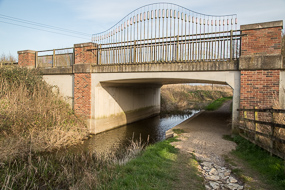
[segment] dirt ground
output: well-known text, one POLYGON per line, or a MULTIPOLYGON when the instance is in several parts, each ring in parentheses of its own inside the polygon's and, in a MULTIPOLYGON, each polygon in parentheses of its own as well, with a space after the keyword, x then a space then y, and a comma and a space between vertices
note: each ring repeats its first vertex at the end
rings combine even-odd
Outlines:
POLYGON ((182 141, 175 142, 172 144, 183 152, 194 153, 197 159, 205 161, 210 161, 218 165, 224 165, 224 160, 222 156, 229 153, 231 150, 235 149, 236 145, 235 143, 227 140, 222 139, 223 135, 231 135, 231 125, 229 125, 231 119, 231 115, 230 108, 231 101, 228 101, 219 109, 215 111, 205 111, 201 113, 195 117, 186 121, 175 127, 172 129, 182 129, 186 133, 182 133, 178 138, 182 141))
MULTIPOLYGON (((183 153, 195 155, 196 159, 200 161, 208 161, 218 165, 223 166, 230 167, 230 169, 238 169, 241 173, 242 178, 247 179, 241 181, 246 182, 244 185, 244 189, 251 189, 262 190, 271 189, 273 188, 264 183, 261 175, 254 170, 251 169, 246 162, 236 157, 232 154, 230 152, 235 149, 236 145, 234 142, 222 139, 223 135, 231 135, 231 116, 230 107, 231 101, 227 101, 222 107, 215 111, 206 111, 202 112, 194 117, 185 121, 172 129, 182 129, 184 132, 178 135, 178 139, 181 141, 171 143, 172 145, 179 149, 183 153), (225 160, 226 157, 227 163, 225 160)), ((184 189, 188 189, 185 185, 184 189)), ((169 130, 168 133, 172 133, 169 130)))

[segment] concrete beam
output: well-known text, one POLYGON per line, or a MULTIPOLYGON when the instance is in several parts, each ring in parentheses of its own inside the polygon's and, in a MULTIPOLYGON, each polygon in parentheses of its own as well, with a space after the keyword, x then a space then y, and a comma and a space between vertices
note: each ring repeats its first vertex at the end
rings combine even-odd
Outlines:
POLYGON ((258 70, 263 69, 261 70, 266 70, 271 69, 269 70, 276 69, 284 69, 283 62, 283 56, 281 55, 250 55, 248 56, 241 56, 239 60, 240 61, 239 66, 239 70, 258 70))
POLYGON ((280 21, 274 21, 268 22, 258 23, 243 25, 240 26, 240 30, 245 30, 260 29, 264 28, 279 27, 281 26, 283 29, 283 20, 278 20, 280 21))
POLYGON ((238 69, 238 60, 231 60, 233 61, 217 62, 180 62, 174 63, 176 62, 170 63, 154 63, 148 64, 150 63, 142 64, 126 64, 120 65, 121 64, 100 65, 92 65, 91 67, 92 71, 90 72, 95 73, 110 73, 131 72, 166 72, 177 71, 181 72, 186 71, 237 71, 238 69))

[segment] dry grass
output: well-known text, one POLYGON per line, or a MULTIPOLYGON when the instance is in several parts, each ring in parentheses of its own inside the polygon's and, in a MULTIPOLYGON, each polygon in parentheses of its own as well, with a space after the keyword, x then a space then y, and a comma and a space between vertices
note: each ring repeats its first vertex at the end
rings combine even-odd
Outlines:
POLYGON ((219 98, 232 96, 233 91, 229 86, 221 85, 188 85, 183 84, 179 85, 166 85, 161 88, 161 111, 163 112, 182 111, 188 109, 202 109, 210 103, 215 100, 219 98))
POLYGON ((87 135, 87 130, 83 122, 75 116, 69 106, 62 99, 58 94, 52 93, 51 88, 42 79, 37 71, 30 70, 13 67, 0 68, 0 116, 1 120, 0 127, 0 160, 26 155, 30 152, 34 152, 51 151, 64 146, 68 146, 80 142, 83 137, 87 135))

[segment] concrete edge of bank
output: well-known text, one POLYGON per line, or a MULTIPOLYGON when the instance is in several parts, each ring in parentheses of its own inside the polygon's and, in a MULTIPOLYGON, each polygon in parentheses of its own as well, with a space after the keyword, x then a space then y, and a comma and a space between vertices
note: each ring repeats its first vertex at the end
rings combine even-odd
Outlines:
POLYGON ((201 110, 201 111, 195 114, 191 117, 185 120, 174 127, 170 129, 165 132, 165 139, 167 139, 177 136, 177 134, 172 130, 175 129, 180 129, 179 126, 180 125, 187 121, 191 120, 195 118, 204 112, 205 112, 205 110, 201 110))

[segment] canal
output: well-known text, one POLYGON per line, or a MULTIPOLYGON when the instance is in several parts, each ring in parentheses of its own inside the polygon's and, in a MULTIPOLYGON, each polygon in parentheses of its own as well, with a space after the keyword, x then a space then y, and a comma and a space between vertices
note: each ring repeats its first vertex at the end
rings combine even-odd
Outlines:
POLYGON ((184 114, 174 115, 156 116, 149 118, 133 123, 122 126, 109 131, 104 132, 95 135, 91 138, 83 142, 83 144, 76 148, 77 149, 83 150, 91 152, 102 153, 108 153, 117 150, 118 148, 127 146, 132 138, 136 141, 140 139, 146 143, 148 138, 150 144, 158 142, 165 139, 165 132, 170 129, 193 116, 200 111, 195 110, 191 110, 184 114))

